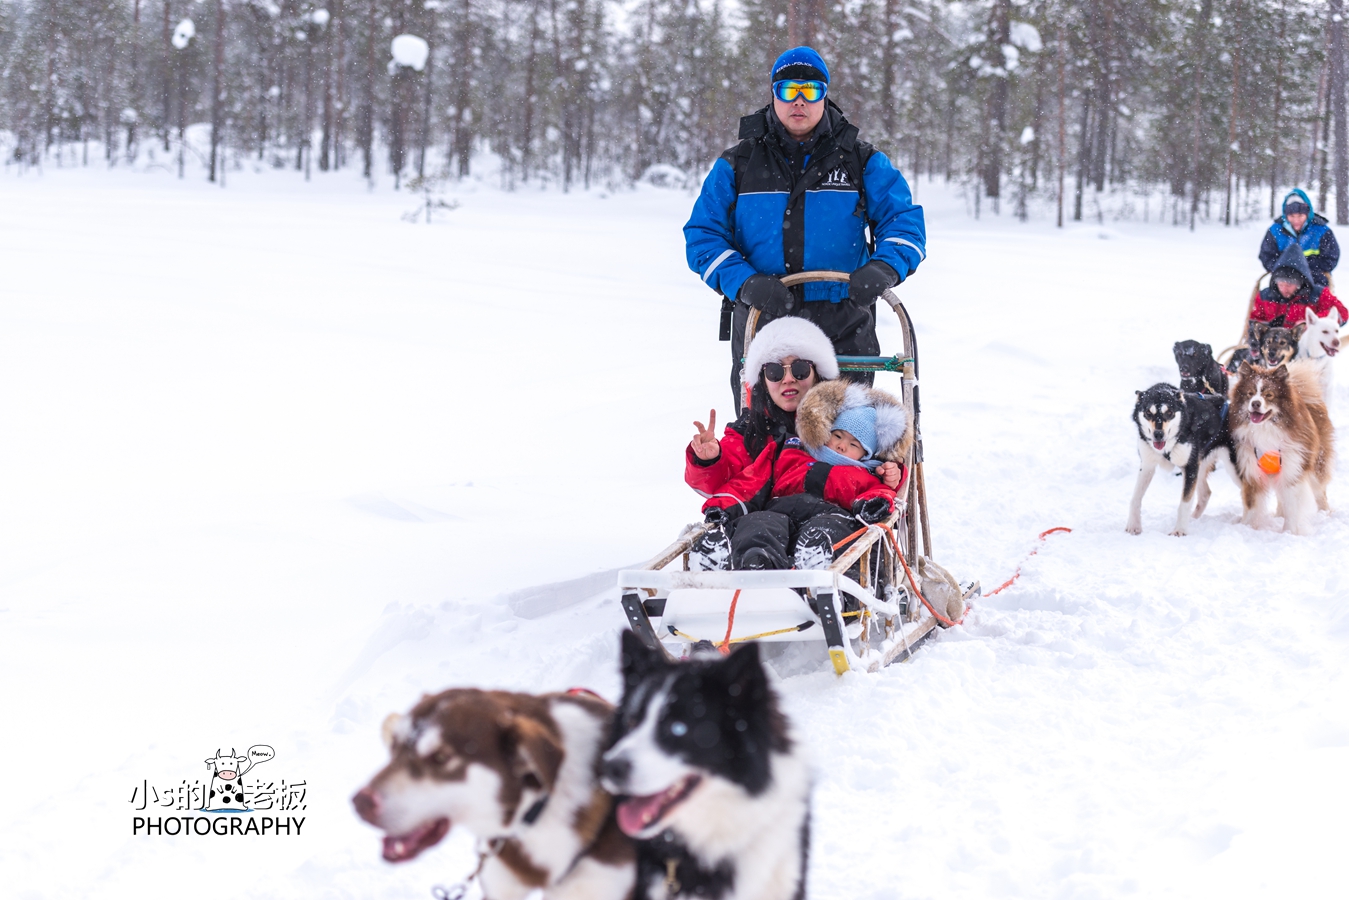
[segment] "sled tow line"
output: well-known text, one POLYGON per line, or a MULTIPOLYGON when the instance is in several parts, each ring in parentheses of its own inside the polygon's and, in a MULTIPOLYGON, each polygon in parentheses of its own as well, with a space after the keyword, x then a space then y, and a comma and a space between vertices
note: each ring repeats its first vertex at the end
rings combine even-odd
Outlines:
MULTIPOLYGON (((997 594, 1009 587, 1020 577, 1021 571, 1021 566, 1019 565, 1011 578, 984 596, 992 596, 997 594)), ((1066 527, 1054 527, 1040 533, 1038 537, 1040 542, 1044 542, 1048 536, 1057 533, 1071 533, 1071 529, 1066 527)), ((1030 552, 1025 559, 1028 560, 1038 553, 1039 546, 1035 546, 1030 552)))

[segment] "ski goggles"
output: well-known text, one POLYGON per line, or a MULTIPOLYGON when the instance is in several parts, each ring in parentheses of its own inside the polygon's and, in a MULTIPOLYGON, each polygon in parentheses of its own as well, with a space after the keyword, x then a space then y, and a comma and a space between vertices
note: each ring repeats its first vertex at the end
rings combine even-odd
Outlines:
POLYGON ((827 92, 827 86, 825 82, 812 80, 806 81, 783 80, 772 83, 773 95, 779 100, 786 103, 793 102, 798 96, 811 104, 823 100, 827 92))
MULTIPOLYGON (((770 362, 764 364, 762 371, 766 381, 774 383, 782 382, 788 369, 778 362, 770 362)), ((809 378, 814 368, 813 361, 798 359, 791 363, 790 370, 794 380, 803 381, 809 378)))

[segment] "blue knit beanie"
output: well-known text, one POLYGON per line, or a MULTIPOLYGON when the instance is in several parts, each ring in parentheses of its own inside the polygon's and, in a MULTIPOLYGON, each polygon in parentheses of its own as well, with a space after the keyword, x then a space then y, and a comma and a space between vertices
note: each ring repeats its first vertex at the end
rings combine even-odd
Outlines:
POLYGON ((877 443, 876 421, 877 415, 875 407, 863 406, 845 410, 839 414, 832 425, 831 430, 842 430, 853 436, 866 450, 866 459, 875 455, 877 443))
POLYGON ((773 64, 770 81, 793 80, 799 81, 814 80, 828 83, 829 75, 827 67, 820 54, 810 47, 801 46, 785 51, 773 64))

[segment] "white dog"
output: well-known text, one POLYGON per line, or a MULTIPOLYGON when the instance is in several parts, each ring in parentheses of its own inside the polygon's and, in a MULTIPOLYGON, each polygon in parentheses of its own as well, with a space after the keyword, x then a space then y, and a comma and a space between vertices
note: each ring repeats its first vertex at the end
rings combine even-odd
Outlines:
POLYGON ((1305 315, 1306 328, 1298 344, 1297 359, 1306 359, 1317 374, 1325 404, 1328 409, 1332 406, 1333 388, 1333 357, 1339 352, 1340 344, 1338 314, 1333 310, 1325 318, 1320 318, 1313 309, 1307 308, 1305 315))

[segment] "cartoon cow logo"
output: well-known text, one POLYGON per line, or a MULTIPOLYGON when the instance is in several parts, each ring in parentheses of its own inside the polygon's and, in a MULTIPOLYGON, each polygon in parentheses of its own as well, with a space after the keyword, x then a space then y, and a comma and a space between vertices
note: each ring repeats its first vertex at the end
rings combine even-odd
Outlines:
POLYGON ((223 755, 218 747, 215 756, 205 759, 205 765, 212 770, 208 792, 202 810, 213 812, 247 812, 243 775, 259 763, 264 762, 274 757, 275 751, 267 745, 253 745, 245 755, 237 755, 233 747, 229 756, 223 755))

